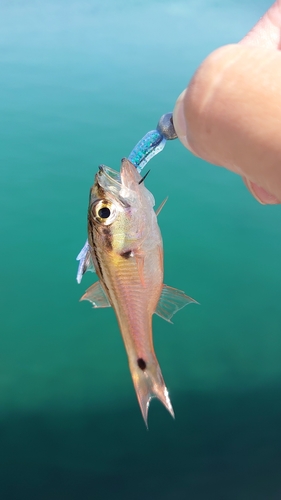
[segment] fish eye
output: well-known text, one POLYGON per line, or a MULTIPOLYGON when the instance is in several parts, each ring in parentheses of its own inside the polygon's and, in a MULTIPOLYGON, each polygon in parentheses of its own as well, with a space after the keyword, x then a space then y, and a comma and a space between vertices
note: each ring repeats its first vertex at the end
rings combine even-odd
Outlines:
POLYGON ((91 212, 93 217, 94 217, 95 221, 101 224, 108 225, 112 223, 115 219, 117 214, 117 210, 115 204, 110 201, 106 200, 100 200, 93 204, 91 208, 91 212))
POLYGON ((98 216, 103 219, 105 219, 109 218, 109 217, 111 213, 109 208, 107 207, 103 207, 101 208, 100 208, 98 212, 98 216))

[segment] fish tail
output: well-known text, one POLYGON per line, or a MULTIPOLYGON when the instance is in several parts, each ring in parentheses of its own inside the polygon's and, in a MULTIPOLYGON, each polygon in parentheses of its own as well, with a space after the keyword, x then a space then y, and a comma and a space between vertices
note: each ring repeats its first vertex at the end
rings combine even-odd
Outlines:
POLYGON ((133 382, 143 418, 147 427, 149 426, 147 422, 149 406, 151 399, 155 397, 158 398, 175 419, 175 416, 166 386, 157 359, 155 358, 147 362, 140 357, 136 362, 135 366, 130 365, 133 382))

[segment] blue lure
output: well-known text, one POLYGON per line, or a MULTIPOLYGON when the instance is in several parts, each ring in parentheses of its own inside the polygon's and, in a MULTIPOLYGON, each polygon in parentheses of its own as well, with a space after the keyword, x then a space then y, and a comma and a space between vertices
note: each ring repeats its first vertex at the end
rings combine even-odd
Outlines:
POLYGON ((131 152, 128 158, 131 163, 136 166, 137 170, 140 172, 151 159, 157 154, 162 151, 165 146, 167 140, 171 140, 177 138, 177 135, 174 128, 172 118, 172 113, 167 113, 161 117, 159 121, 156 129, 149 132, 140 140, 131 152))
POLYGON ((150 159, 157 154, 162 151, 166 143, 166 140, 158 130, 152 130, 145 135, 138 143, 132 151, 128 157, 129 161, 136 167, 139 172, 143 169, 150 159))
MULTIPOLYGON (((140 140, 131 152, 127 159, 137 168, 139 173, 154 156, 162 151, 166 144, 167 140, 172 140, 178 138, 173 125, 172 113, 167 113, 161 117, 157 125, 156 129, 149 132, 140 140)), ((76 259, 79 263, 78 270, 76 278, 78 283, 80 283, 85 272, 90 271, 94 272, 94 268, 91 262, 88 239, 76 259)))

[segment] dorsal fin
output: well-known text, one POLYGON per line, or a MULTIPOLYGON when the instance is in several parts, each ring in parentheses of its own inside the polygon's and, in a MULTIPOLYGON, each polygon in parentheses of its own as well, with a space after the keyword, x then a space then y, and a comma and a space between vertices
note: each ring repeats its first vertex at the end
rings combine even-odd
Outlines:
POLYGON ((166 203, 168 199, 168 195, 162 202, 158 208, 155 212, 157 216, 158 216, 161 211, 166 203))

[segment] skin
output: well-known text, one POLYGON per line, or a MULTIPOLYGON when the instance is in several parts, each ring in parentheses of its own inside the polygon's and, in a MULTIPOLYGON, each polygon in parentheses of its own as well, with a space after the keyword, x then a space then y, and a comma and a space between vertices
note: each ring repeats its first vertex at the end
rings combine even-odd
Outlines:
POLYGON ((239 44, 224 46, 211 53, 198 68, 188 86, 178 98, 173 114, 174 125, 179 138, 185 147, 196 155, 209 162, 226 168, 242 176, 245 183, 252 195, 262 204, 276 204, 281 202, 281 142, 280 138, 281 118, 281 0, 277 0, 254 27, 239 44))

